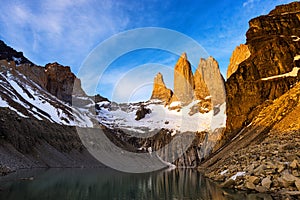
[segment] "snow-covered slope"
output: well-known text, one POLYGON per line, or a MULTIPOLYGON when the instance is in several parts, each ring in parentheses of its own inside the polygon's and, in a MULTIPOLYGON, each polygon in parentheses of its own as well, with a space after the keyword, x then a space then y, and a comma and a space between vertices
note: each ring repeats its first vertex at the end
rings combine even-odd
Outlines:
POLYGON ((20 73, 16 70, 4 65, 0 65, 0 107, 7 107, 16 112, 17 112, 20 117, 26 117, 24 118, 34 117, 40 120, 48 120, 55 123, 73 126, 88 127, 94 126, 90 118, 91 114, 88 110, 88 108, 83 108, 79 109, 72 107, 66 103, 60 100, 20 73))
POLYGON ((198 101, 194 101, 188 105, 179 109, 174 110, 158 101, 151 100, 143 103, 122 104, 118 104, 107 102, 102 102, 98 103, 98 121, 110 128, 118 128, 127 131, 139 133, 143 133, 150 132, 164 128, 164 129, 173 130, 172 134, 176 134, 176 132, 197 132, 213 130, 216 128, 225 127, 226 120, 225 109, 225 103, 218 108, 219 112, 215 116, 213 110, 203 114, 198 112, 191 114, 191 110, 198 101), (146 114, 144 118, 136 121, 136 113, 141 107, 142 104, 147 109, 151 110, 151 114, 146 114))

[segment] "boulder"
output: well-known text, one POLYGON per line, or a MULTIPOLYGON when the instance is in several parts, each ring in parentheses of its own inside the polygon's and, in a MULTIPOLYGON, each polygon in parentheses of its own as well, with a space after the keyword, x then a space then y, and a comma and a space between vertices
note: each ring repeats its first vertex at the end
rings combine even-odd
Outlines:
POLYGON ((270 177, 269 176, 263 179, 262 180, 261 182, 262 186, 268 189, 270 189, 272 182, 270 177))

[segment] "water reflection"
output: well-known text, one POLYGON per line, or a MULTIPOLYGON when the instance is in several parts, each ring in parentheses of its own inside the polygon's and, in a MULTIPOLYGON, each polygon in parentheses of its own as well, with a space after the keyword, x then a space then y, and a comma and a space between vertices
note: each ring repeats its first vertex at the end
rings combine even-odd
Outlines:
POLYGON ((131 174, 118 172, 107 168, 100 169, 64 169, 36 170, 25 171, 21 173, 16 173, 7 177, 0 179, 0 199, 13 200, 21 199, 28 200, 37 200, 68 199, 72 200, 81 199, 155 199, 201 199, 205 200, 214 199, 220 200, 227 199, 247 199, 247 195, 240 193, 229 193, 224 191, 208 180, 204 178, 201 174, 194 170, 190 169, 177 169, 170 171, 163 171, 141 174, 131 174), (25 177, 34 177, 34 180, 19 180, 25 177))

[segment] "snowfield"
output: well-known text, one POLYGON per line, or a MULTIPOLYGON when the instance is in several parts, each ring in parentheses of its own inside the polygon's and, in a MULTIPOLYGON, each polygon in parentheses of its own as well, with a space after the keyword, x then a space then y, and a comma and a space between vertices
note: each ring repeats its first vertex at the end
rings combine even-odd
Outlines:
POLYGON ((17 112, 18 115, 22 117, 27 118, 31 115, 37 119, 40 120, 46 119, 54 123, 62 124, 71 126, 88 127, 92 127, 91 115, 88 109, 79 109, 72 107, 66 103, 58 99, 27 78, 21 74, 16 71, 17 75, 13 75, 7 70, 6 73, 0 72, 0 85, 4 90, 1 91, 0 96, 0 107, 7 107, 13 111, 17 112), (1 96, 8 96, 8 100, 2 97, 1 96), (23 113, 26 108, 27 113, 23 113))
POLYGON ((63 124, 68 126, 93 127, 93 121, 98 120, 99 123, 109 128, 117 128, 126 132, 139 134, 153 132, 163 129, 167 129, 171 131, 172 136, 179 132, 197 132, 215 130, 216 128, 225 127, 226 121, 225 111, 226 107, 225 103, 214 109, 206 113, 195 112, 191 112, 200 101, 192 101, 189 105, 182 107, 180 102, 174 102, 169 106, 165 106, 160 100, 151 100, 146 102, 136 103, 120 103, 120 104, 104 101, 97 103, 97 108, 96 113, 92 113, 96 103, 89 97, 83 96, 73 96, 76 100, 86 102, 82 105, 72 106, 62 101, 17 71, 3 68, 0 71, 0 107, 6 107, 15 112, 21 117, 26 118, 34 117, 39 120, 48 120, 53 123, 63 124), (141 105, 152 111, 148 114, 143 118, 136 121, 136 112, 141 109, 141 105))
POLYGON ((194 101, 188 105, 179 110, 177 109, 173 110, 168 108, 180 105, 180 102, 176 102, 172 103, 169 107, 155 101, 149 101, 143 103, 145 107, 151 110, 151 113, 146 115, 143 119, 139 120, 135 120, 136 116, 136 111, 140 108, 140 104, 129 104, 126 106, 120 104, 113 107, 109 107, 107 101, 103 107, 103 103, 97 104, 100 106, 100 110, 98 110, 98 121, 103 124, 110 128, 118 128, 126 131, 133 131, 139 133, 151 132, 157 130, 163 129, 173 130, 172 135, 174 135, 178 132, 198 132, 208 130, 213 130, 220 127, 225 127, 226 120, 225 109, 225 103, 220 107, 220 111, 217 115, 213 116, 213 109, 207 113, 202 114, 198 112, 192 115, 188 114, 193 106, 198 103, 198 101, 194 101))

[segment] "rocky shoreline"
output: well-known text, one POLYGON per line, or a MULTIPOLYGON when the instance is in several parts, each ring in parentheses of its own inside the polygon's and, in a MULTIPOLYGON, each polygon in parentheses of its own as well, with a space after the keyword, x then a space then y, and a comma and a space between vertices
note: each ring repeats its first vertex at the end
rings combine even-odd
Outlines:
POLYGON ((229 157, 222 162, 222 165, 211 171, 204 172, 205 176, 219 183, 221 187, 230 188, 252 192, 265 193, 270 193, 276 199, 296 199, 300 197, 300 155, 299 151, 300 145, 300 131, 294 131, 296 130, 279 134, 270 133, 262 142, 252 145, 235 152, 231 152, 229 157))

